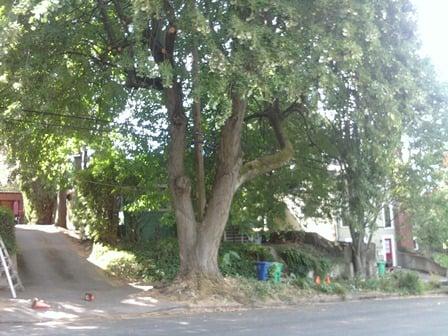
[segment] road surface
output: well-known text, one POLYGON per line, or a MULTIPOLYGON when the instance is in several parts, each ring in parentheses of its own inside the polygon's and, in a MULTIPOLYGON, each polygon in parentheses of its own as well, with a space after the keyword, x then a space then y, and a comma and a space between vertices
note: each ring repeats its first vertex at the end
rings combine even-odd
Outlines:
POLYGON ((182 315, 162 317, 142 317, 135 319, 113 320, 87 320, 69 324, 61 322, 56 322, 40 324, 28 324, 0 325, 0 335, 93 335, 97 336, 130 335, 244 335, 269 336, 275 335, 290 336, 327 336, 366 336, 389 335, 400 336, 421 335, 444 336, 448 334, 448 298, 421 298, 417 299, 403 299, 372 301, 357 301, 328 304, 319 304, 293 308, 268 310, 268 309, 226 313, 214 313, 191 315, 182 315))
POLYGON ((285 309, 268 309, 239 312, 160 316, 148 315, 151 311, 164 310, 163 304, 146 295, 142 296, 126 284, 112 282, 99 270, 79 255, 79 246, 52 226, 20 226, 17 230, 18 245, 20 250, 19 267, 26 291, 18 294, 24 301, 16 303, 7 300, 8 291, 0 291, 0 335, 93 335, 97 336, 132 335, 252 335, 260 336, 281 335, 323 336, 328 335, 356 336, 391 335, 397 336, 420 335, 448 335, 448 297, 367 301, 351 301, 328 304, 311 304, 285 309), (28 300, 35 296, 46 299, 52 306, 51 310, 40 312, 30 309, 28 300), (86 302, 81 299, 86 291, 95 292, 97 299, 93 302, 86 302))

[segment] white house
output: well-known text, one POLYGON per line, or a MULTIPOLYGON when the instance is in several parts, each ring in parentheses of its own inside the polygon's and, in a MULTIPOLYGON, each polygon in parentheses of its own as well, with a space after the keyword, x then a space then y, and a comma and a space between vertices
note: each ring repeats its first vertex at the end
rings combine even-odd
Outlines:
MULTIPOLYGON (((349 243, 352 241, 348 226, 344 225, 342 220, 312 217, 305 217, 301 209, 300 202, 296 202, 290 199, 286 199, 285 202, 287 206, 286 215, 286 221, 294 230, 303 230, 307 232, 314 232, 328 240, 335 242, 345 242, 349 243)), ((382 209, 381 213, 378 217, 377 222, 377 228, 372 237, 372 242, 376 247, 377 260, 382 260, 386 261, 388 266, 397 266, 397 243, 395 225, 396 217, 392 204, 386 204, 382 209)))

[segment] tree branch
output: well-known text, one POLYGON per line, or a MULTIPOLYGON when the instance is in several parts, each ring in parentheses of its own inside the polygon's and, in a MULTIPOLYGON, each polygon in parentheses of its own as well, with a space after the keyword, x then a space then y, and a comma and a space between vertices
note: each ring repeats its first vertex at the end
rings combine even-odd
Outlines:
POLYGON ((268 115, 265 113, 256 113, 252 114, 244 118, 244 122, 247 122, 253 119, 257 119, 268 118, 268 115))
POLYGON ((268 113, 268 118, 272 128, 273 128, 277 141, 280 147, 279 151, 273 154, 270 154, 246 163, 242 167, 240 171, 240 176, 238 182, 238 187, 249 180, 261 175, 272 171, 281 167, 293 158, 294 152, 293 146, 285 134, 281 124, 282 119, 278 99, 272 105, 268 113))
POLYGON ((110 21, 109 15, 107 13, 107 5, 104 0, 97 0, 98 7, 100 11, 101 17, 106 34, 109 41, 109 43, 113 45, 116 41, 116 37, 114 33, 112 25, 110 21))
POLYGON ((163 89, 163 85, 162 80, 160 77, 152 78, 146 77, 142 77, 137 75, 135 70, 133 69, 127 71, 126 86, 130 88, 139 88, 154 89, 160 91, 164 90, 163 89))
POLYGON ((123 8, 120 0, 113 0, 113 3, 118 17, 121 23, 123 28, 126 32, 128 29, 128 25, 132 22, 132 18, 126 15, 123 8))

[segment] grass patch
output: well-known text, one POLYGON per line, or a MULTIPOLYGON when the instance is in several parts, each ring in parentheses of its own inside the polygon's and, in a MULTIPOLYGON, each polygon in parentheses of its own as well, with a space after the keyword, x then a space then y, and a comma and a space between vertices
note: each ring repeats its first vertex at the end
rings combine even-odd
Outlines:
POLYGON ((367 279, 362 279, 356 278, 349 281, 343 281, 342 283, 350 292, 357 293, 355 292, 375 291, 387 293, 395 293, 405 295, 410 295, 421 294, 424 289, 424 285, 417 273, 409 271, 400 271, 402 270, 389 273, 382 277, 367 279))

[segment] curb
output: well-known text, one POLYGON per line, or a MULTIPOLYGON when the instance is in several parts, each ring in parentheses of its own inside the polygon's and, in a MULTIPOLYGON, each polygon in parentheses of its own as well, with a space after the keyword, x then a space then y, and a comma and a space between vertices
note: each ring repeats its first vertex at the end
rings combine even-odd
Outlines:
MULTIPOLYGON (((0 325, 9 324, 24 324, 43 323, 53 321, 63 322, 68 323, 84 321, 107 320, 117 320, 134 319, 146 317, 169 316, 184 314, 212 313, 217 312, 244 311, 262 309, 284 309, 306 305, 311 305, 332 304, 344 302, 356 302, 369 300, 373 301, 378 300, 400 300, 423 299, 448 297, 448 293, 430 293, 419 295, 391 295, 380 293, 367 293, 363 295, 350 295, 345 297, 335 296, 322 296, 305 298, 291 303, 262 303, 225 305, 209 305, 205 306, 184 304, 172 305, 174 306, 157 308, 147 312, 129 313, 115 313, 111 312, 86 316, 87 312, 75 318, 59 318, 55 319, 38 317, 28 315, 21 318, 0 320, 0 325)), ((7 315, 15 315, 20 314, 20 312, 12 312, 7 315)), ((3 300, 10 304, 10 300, 4 300, 0 299, 0 307, 3 300)), ((1 313, 2 317, 6 315, 1 313)), ((19 310, 23 307, 18 307, 19 310)))

